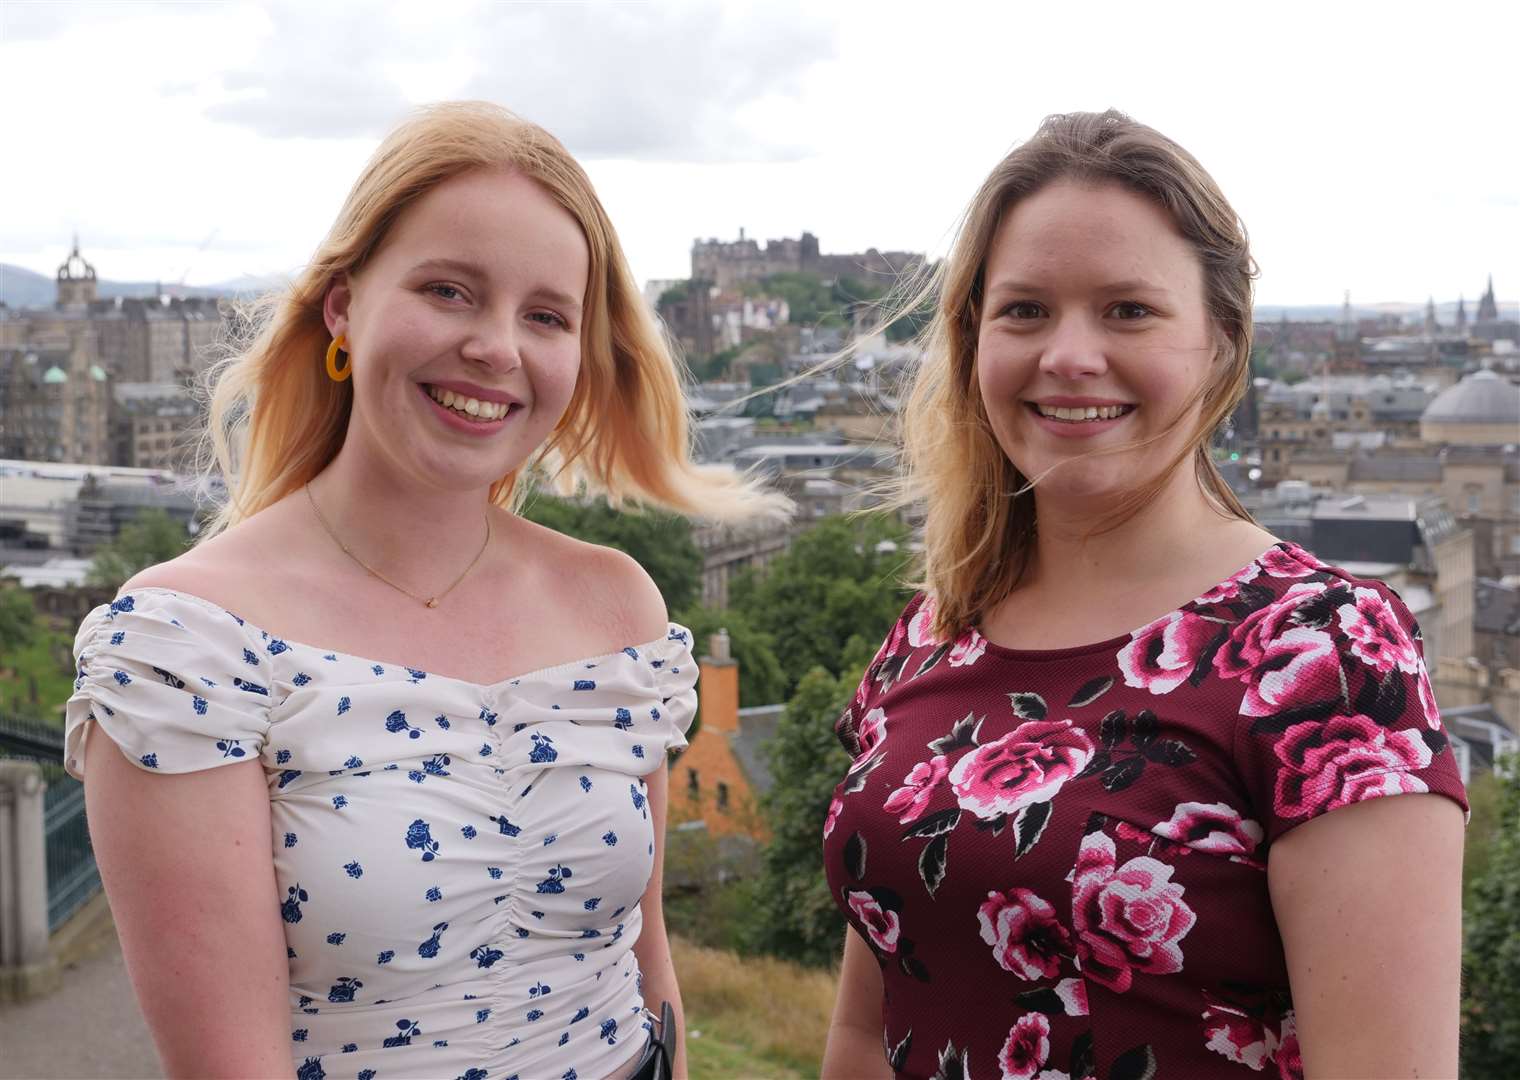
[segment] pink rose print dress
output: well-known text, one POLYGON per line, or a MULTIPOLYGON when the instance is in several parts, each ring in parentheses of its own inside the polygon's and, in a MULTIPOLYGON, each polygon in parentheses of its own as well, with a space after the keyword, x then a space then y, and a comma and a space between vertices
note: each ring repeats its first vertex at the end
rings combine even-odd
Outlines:
POLYGON ((277 893, 268 899, 283 919, 289 967, 291 1070, 298 1080, 416 1078, 591 1080, 625 1073, 647 1045, 649 1023, 633 948, 642 928, 640 901, 651 875, 654 840, 643 777, 663 765, 667 749, 682 746, 694 710, 696 674, 687 631, 673 624, 660 640, 483 685, 281 639, 198 597, 152 588, 135 591, 89 614, 75 640, 79 677, 67 707, 67 767, 78 777, 86 770, 84 732, 95 725, 91 757, 108 737, 144 771, 178 773, 258 760, 268 784, 277 893))
POLYGON ((838 788, 825 825, 824 860, 833 897, 882 965, 884 1054, 898 1076, 1056 1080, 1302 1076, 1283 947, 1268 897, 1266 862, 1272 842, 1299 823, 1364 799, 1415 792, 1435 792, 1467 806, 1429 683, 1413 618, 1390 588, 1355 578, 1284 542, 1180 609, 1126 636, 1088 646, 1048 651, 1004 650, 972 630, 953 643, 931 639, 932 601, 915 597, 888 637, 837 729, 854 762, 838 788))

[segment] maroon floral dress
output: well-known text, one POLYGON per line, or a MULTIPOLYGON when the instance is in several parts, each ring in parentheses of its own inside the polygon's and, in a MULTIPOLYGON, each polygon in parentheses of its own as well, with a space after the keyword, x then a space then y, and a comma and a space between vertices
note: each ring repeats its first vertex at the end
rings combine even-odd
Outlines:
POLYGON ((932 639, 932 600, 916 596, 896 623, 837 728, 854 762, 838 788, 824 828, 825 864, 832 895, 882 965, 884 1052, 899 1076, 1059 1080, 1226 1076, 1301 1077, 1287 969, 1268 894, 1266 863, 1271 844, 1289 829, 1327 811, 1373 797, 1432 791, 1467 805, 1422 660, 1418 628, 1396 594, 1379 582, 1359 580, 1284 542, 1195 600, 1127 636, 1088 646, 1046 651, 1001 649, 972 629, 950 644, 932 639))

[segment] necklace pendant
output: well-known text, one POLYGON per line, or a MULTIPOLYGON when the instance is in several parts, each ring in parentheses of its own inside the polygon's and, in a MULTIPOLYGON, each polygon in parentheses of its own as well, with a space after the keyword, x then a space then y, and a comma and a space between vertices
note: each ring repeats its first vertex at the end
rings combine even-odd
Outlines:
POLYGON ((426 603, 426 607, 430 609, 436 608, 438 604, 438 599, 435 597, 429 599, 426 603))

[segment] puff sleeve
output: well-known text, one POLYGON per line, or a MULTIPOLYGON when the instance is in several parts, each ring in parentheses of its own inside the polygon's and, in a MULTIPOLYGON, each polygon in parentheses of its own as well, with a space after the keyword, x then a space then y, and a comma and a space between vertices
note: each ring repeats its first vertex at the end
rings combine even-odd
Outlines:
POLYGON ((1395 592, 1380 582, 1350 578, 1323 584, 1306 584, 1290 590, 1275 606, 1265 609, 1235 636, 1260 653, 1250 673, 1235 745, 1235 760, 1271 841, 1299 824, 1338 808, 1368 799, 1408 793, 1437 793, 1467 809, 1465 793, 1425 666, 1417 622, 1395 592))
POLYGON ((177 774, 258 759, 269 729, 270 658, 265 647, 237 617, 210 604, 164 590, 145 590, 123 596, 92 611, 79 628, 74 647, 77 669, 74 692, 67 702, 65 763, 69 773, 82 780, 85 770, 85 738, 89 724, 98 725, 139 768, 177 774))
POLYGON ((665 639, 652 648, 649 662, 654 674, 656 692, 661 700, 661 708, 666 725, 667 739, 664 749, 669 753, 683 749, 688 745, 685 735, 693 722, 697 705, 696 685, 699 669, 691 650, 691 632, 678 624, 670 623, 665 639))

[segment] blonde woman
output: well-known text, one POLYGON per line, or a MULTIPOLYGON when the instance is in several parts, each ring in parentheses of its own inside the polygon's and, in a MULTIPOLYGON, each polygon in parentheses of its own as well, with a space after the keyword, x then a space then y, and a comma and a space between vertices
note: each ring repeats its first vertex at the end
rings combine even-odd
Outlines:
POLYGON ((895 626, 838 727, 855 760, 827 816, 824 851, 831 890, 850 924, 824 1075, 1040 1078, 1454 1076, 1456 1072, 1463 792, 1421 659, 1418 629, 1396 594, 1271 537, 1249 519, 1212 464, 1207 443, 1247 387, 1253 269, 1243 227, 1211 178, 1179 145, 1114 112, 1053 117, 995 168, 973 200, 943 274, 927 356, 903 410, 908 493, 927 505, 925 587, 895 626))
POLYGON ((669 623, 659 592, 632 559, 534 526, 511 512, 530 472, 637 502, 720 515, 768 499, 689 463, 678 373, 639 297, 612 228, 583 171, 551 135, 491 105, 464 102, 425 109, 384 140, 310 264, 269 307, 250 346, 222 369, 211 408, 216 457, 231 496, 210 537, 182 557, 144 572, 83 623, 76 644, 80 675, 68 708, 68 766, 85 780, 92 835, 131 976, 166 1069, 173 1076, 568 1077, 683 1075, 678 994, 663 923, 660 888, 668 751, 684 744, 697 672, 686 631, 669 623), (655 1033, 651 1011, 669 1003, 674 1020, 655 1033))

